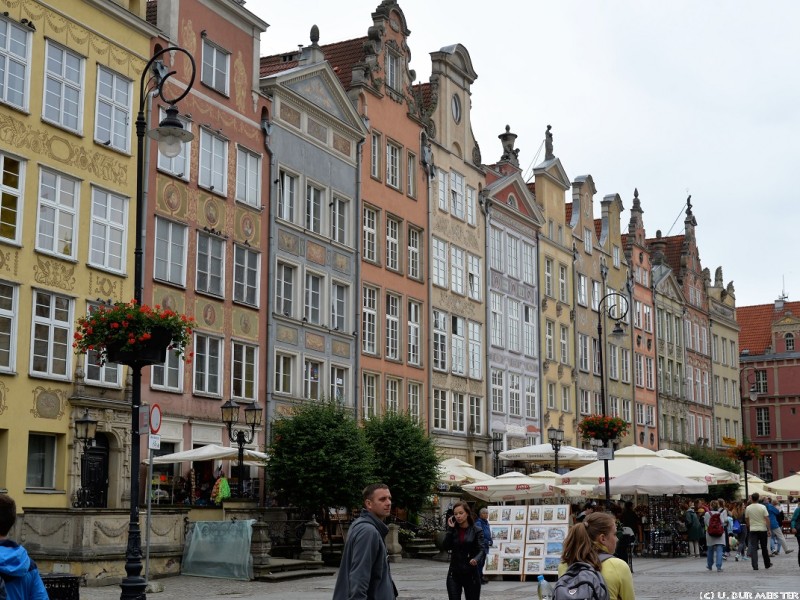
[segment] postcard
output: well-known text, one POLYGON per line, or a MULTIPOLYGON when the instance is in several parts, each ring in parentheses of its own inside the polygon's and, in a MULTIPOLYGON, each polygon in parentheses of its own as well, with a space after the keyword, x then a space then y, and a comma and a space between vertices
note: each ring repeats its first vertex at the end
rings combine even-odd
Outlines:
POLYGON ((505 542, 500 545, 500 551, 503 556, 512 556, 521 557, 523 553, 523 542, 505 542))
POLYGON ((528 506, 528 524, 539 523, 541 520, 541 506, 528 506))
POLYGON ((522 559, 517 557, 502 557, 501 570, 502 573, 521 573, 522 559))
POLYGON ((535 544, 527 543, 525 550, 525 558, 542 558, 544 555, 544 544, 535 544))
POLYGON ((543 526, 537 525, 532 526, 528 524, 527 529, 527 542, 544 542, 546 539, 548 528, 543 526))
POLYGON ((525 560, 524 574, 537 575, 543 572, 543 564, 542 560, 525 560))
POLYGON ((520 541, 520 542, 525 540, 525 533, 526 525, 513 525, 511 527, 510 540, 513 541, 520 541))
POLYGON ((557 573, 559 565, 561 561, 561 557, 548 556, 544 558, 543 572, 548 573, 557 573))
POLYGON ((510 541, 510 525, 490 525, 493 540, 496 543, 504 541, 510 541))

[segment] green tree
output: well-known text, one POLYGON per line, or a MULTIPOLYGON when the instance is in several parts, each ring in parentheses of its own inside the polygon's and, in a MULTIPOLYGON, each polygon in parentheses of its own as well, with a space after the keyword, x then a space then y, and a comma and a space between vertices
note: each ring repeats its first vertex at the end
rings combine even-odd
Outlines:
POLYGON ((299 406, 292 415, 278 418, 273 424, 273 437, 268 449, 270 456, 267 466, 271 487, 280 499, 299 508, 308 516, 315 513, 321 519, 325 518, 328 507, 355 507, 361 505, 361 492, 373 479, 374 456, 362 430, 354 420, 352 412, 331 401, 312 402, 308 401, 299 406))
POLYGON ((392 495, 394 506, 406 509, 411 513, 418 513, 432 493, 438 478, 437 466, 439 462, 434 441, 412 417, 407 414, 391 412, 383 416, 371 418, 364 425, 365 436, 373 449, 375 456, 375 479, 388 485, 392 495))
MULTIPOLYGON (((740 473, 740 464, 729 456, 729 454, 710 448, 700 447, 692 445, 687 445, 680 450, 692 459, 733 473, 740 473)), ((730 500, 734 498, 739 488, 739 484, 730 484, 710 485, 708 495, 711 498, 721 498, 730 500)))

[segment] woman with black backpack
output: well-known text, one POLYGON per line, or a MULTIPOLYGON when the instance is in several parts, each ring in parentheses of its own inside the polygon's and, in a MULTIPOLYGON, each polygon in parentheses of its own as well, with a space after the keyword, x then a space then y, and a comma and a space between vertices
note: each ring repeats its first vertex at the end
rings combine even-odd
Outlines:
POLYGON ((581 522, 571 527, 564 543, 561 563, 558 568, 559 578, 554 589, 554 600, 558 599, 560 594, 575 600, 587 598, 598 600, 636 600, 631 572, 626 562, 613 556, 617 543, 617 534, 616 521, 612 513, 604 512, 595 512, 590 514, 581 522), (597 589, 600 582, 605 582, 606 597, 597 589), (594 593, 588 594, 592 587, 596 588, 594 593), (572 586, 573 592, 568 591, 572 586))

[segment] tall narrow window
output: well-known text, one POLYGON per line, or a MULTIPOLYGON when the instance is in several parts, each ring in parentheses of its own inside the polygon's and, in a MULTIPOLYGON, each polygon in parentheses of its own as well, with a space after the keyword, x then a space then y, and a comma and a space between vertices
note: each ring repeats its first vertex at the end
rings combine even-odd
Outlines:
POLYGON ((0 240, 17 243, 20 237, 20 220, 19 216, 22 210, 22 197, 21 192, 24 180, 24 163, 15 158, 0 152, 0 240))
POLYGON ((363 255, 364 259, 373 262, 377 262, 377 212, 371 208, 365 207, 363 210, 363 255))
POLYGON ((465 368, 466 339, 465 325, 465 321, 463 317, 453 316, 451 320, 451 333, 452 347, 451 370, 454 374, 463 375, 466 373, 465 368))
POLYGON ((33 298, 34 302, 33 311, 31 359, 31 371, 36 374, 59 377, 67 377, 71 353, 71 342, 73 302, 70 298, 47 292, 35 290, 33 298))
POLYGON ((451 209, 453 215, 461 220, 465 220, 465 184, 463 176, 451 170, 450 175, 451 209))
POLYGON ((227 160, 228 142, 223 138, 205 129, 200 129, 200 151, 198 184, 223 196, 227 194, 227 160))
POLYGON ((82 95, 84 71, 84 59, 77 54, 47 39, 45 66, 44 99, 43 115, 44 119, 75 132, 79 132, 82 124, 82 112, 83 100, 82 95))
POLYGON ((188 229, 185 225, 173 222, 157 216, 155 220, 155 235, 154 278, 181 286, 185 285, 186 265, 187 235, 188 229))
POLYGON ((416 169, 417 163, 415 154, 408 152, 407 157, 406 172, 407 176, 406 187, 406 192, 411 198, 416 197, 416 169))
POLYGON ((236 199, 256 208, 260 205, 261 156, 240 147, 237 150, 237 168, 236 191, 236 199))
POLYGON ((237 244, 234 248, 235 249, 234 262, 234 301, 241 302, 253 306, 258 306, 259 274, 259 263, 260 255, 252 250, 237 244))
POLYGON ((481 272, 481 261, 480 257, 468 253, 467 261, 468 267, 468 287, 469 297, 474 300, 479 301, 481 300, 482 281, 481 272))
POLYGON ((131 81, 104 67, 99 65, 98 72, 97 103, 95 125, 95 140, 105 145, 125 152, 129 151, 131 99, 131 81))
POLYGON ((386 341, 386 358, 394 360, 400 360, 400 298, 392 294, 386 294, 386 341))
POLYGON ((535 328, 536 312, 532 306, 527 305, 523 305, 523 335, 524 351, 525 355, 532 357, 536 355, 536 343, 535 328))
POLYGON ((234 341, 232 344, 232 369, 231 376, 232 388, 231 395, 235 400, 256 401, 257 366, 257 346, 234 341))
POLYGON ((348 287, 342 283, 334 282, 331 287, 331 317, 330 326, 337 331, 346 331, 347 299, 348 287))
POLYGON ((373 354, 377 354, 377 289, 365 285, 363 289, 362 310, 362 351, 366 353, 373 354))
POLYGON ((371 135, 371 175, 373 178, 380 179, 381 173, 381 163, 380 159, 382 151, 381 135, 374 131, 371 135))
POLYGON ((439 370, 447 370, 447 347, 448 343, 447 334, 447 318, 446 314, 437 310, 433 310, 433 368, 439 370))
POLYGON ((400 382, 396 379, 390 378, 386 380, 386 408, 387 412, 395 413, 399 413, 399 404, 400 382))
POLYGON ((407 358, 408 363, 417 366, 421 364, 420 349, 421 308, 420 302, 412 301, 408 301, 408 308, 407 340, 408 348, 407 358))
POLYGON ((408 228, 408 276, 415 279, 419 279, 421 276, 420 251, 420 242, 421 236, 419 230, 412 228, 408 228))
POLYGON ((341 244, 348 244, 348 226, 347 221, 348 209, 348 205, 346 201, 340 198, 334 196, 330 204, 330 235, 332 240, 341 244))
POLYGON ((481 324, 469 320, 468 325, 469 347, 469 377, 476 379, 482 379, 482 341, 481 324))
POLYGON ((396 219, 390 218, 386 218, 386 267, 391 270, 398 271, 400 267, 399 262, 399 236, 400 224, 396 219))
POLYGON ((194 392, 217 396, 221 395, 222 371, 222 339, 202 334, 196 333, 194 341, 195 348, 194 365, 194 392))
POLYGON ((276 308, 277 312, 287 317, 293 317, 293 305, 296 268, 280 262, 277 267, 276 290, 276 308))
POLYGON ((319 325, 321 323, 321 311, 322 277, 316 274, 307 272, 305 278, 304 318, 307 322, 319 325))
MULTIPOLYGON (((75 235, 80 185, 78 181, 54 171, 42 169, 40 174, 36 245, 37 249, 50 253, 70 258, 75 257, 76 253, 75 235)), ((5 204, 5 194, 3 194, 3 204, 5 204)))
POLYGON ((278 197, 277 217, 288 222, 294 222, 295 216, 295 207, 297 188, 297 178, 281 170, 279 179, 280 187, 278 197))
POLYGON ((318 234, 321 233, 321 215, 323 196, 324 192, 319 188, 312 185, 307 185, 305 219, 305 228, 310 231, 318 234))
POLYGON ((408 409, 409 415, 415 422, 419 423, 420 419, 421 391, 421 386, 417 383, 407 383, 408 409))
POLYGON ((197 277, 196 286, 198 291, 219 296, 223 296, 224 283, 225 245, 222 239, 201 232, 198 236, 197 257, 197 277))
POLYGON ((388 142, 386 146, 386 183, 390 186, 400 190, 401 173, 400 172, 401 149, 395 144, 388 142))
POLYGON ((432 241, 433 280, 433 284, 444 288, 448 288, 447 269, 447 243, 434 237, 432 241))
POLYGON ((451 245, 451 262, 450 266, 451 276, 451 290, 455 293, 462 295, 465 293, 464 284, 465 253, 463 249, 451 245))
POLYGON ((321 388, 320 381, 320 373, 321 365, 319 362, 307 359, 304 363, 304 375, 303 379, 304 389, 304 399, 319 400, 321 388))
POLYGON ((121 196, 96 188, 92 188, 92 215, 90 264, 111 270, 118 273, 124 272, 125 268, 124 259, 124 251, 126 239, 128 207, 128 200, 121 196))
POLYGON ((22 109, 27 108, 27 100, 26 96, 28 76, 28 51, 31 34, 21 26, 11 21, 2 19, 0 23, 0 82, 0 102, 4 102, 22 109))
POLYGON ((492 368, 491 374, 492 411, 495 412, 501 413, 505 411, 505 402, 504 395, 505 391, 504 384, 504 371, 492 368))
POLYGON ((339 404, 343 404, 347 402, 347 368, 336 366, 331 366, 330 371, 330 398, 334 400, 339 404))
POLYGON ((18 286, 0 280, 0 371, 9 372, 14 368, 17 345, 17 317, 19 313, 18 298, 18 286))
POLYGON ((521 415, 521 376, 516 373, 509 373, 508 378, 508 388, 509 410, 509 414, 517 416, 521 415))
POLYGON ((503 303, 503 298, 498 292, 491 292, 490 298, 491 304, 491 343, 495 346, 502 347, 504 338, 503 303))
POLYGON ((377 416, 377 396, 378 392, 377 379, 376 375, 364 372, 363 377, 362 392, 363 418, 368 419, 377 416))
POLYGON ((275 392, 279 394, 291 394, 293 389, 294 363, 294 359, 291 355, 277 354, 275 361, 275 392))
POLYGON ((229 85, 229 69, 230 55, 204 38, 202 50, 202 58, 201 81, 206 85, 224 94, 228 95, 229 85))
POLYGON ((507 311, 508 349, 515 352, 520 352, 520 334, 521 330, 520 313, 520 304, 518 301, 508 298, 506 303, 507 311))

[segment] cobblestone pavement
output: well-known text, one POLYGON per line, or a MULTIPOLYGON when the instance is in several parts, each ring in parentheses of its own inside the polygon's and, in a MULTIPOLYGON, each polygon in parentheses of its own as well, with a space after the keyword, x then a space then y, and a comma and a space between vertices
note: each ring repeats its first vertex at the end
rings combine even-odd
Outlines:
MULTIPOLYGON (((641 558, 634 561, 634 583, 637 600, 800 600, 800 570, 796 548, 793 554, 774 557, 772 569, 753 571, 749 562, 725 561, 722 573, 707 571, 705 558, 641 558)), ((152 600, 207 600, 225 598, 232 600, 330 600, 336 576, 328 575, 276 582, 245 582, 197 577, 179 576, 157 580, 164 586, 164 592, 148 594, 152 600)), ((440 562, 407 559, 392 565, 392 573, 399 591, 399 600, 447 600, 444 580, 448 565, 440 562)), ((531 581, 509 580, 493 581, 482 588, 481 600, 533 600, 536 596, 536 583, 531 581)), ((118 585, 101 588, 81 588, 81 600, 117 600, 121 594, 118 585)))

